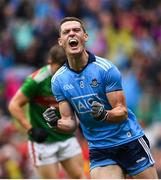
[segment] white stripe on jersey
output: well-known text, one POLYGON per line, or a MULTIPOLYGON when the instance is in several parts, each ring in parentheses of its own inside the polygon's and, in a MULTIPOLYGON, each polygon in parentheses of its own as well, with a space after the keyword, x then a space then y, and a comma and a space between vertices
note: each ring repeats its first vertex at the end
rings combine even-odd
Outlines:
POLYGON ((65 66, 63 66, 59 69, 58 70, 53 76, 51 81, 54 82, 57 76, 61 75, 63 72, 67 70, 67 67, 65 66))
POLYGON ((109 70, 107 69, 103 66, 97 62, 95 62, 93 63, 99 66, 106 71, 109 70))
MULTIPOLYGON (((73 97, 72 100, 83 98, 88 97, 95 96, 96 98, 97 94, 98 93, 95 93, 91 94, 85 95, 73 97)), ((97 98, 100 100, 98 97, 97 98)))
POLYGON ((149 158, 150 163, 153 164, 154 162, 154 160, 151 154, 150 149, 145 140, 141 137, 141 138, 138 139, 139 143, 140 143, 147 154, 149 158))
POLYGON ((104 66, 107 70, 106 71, 112 67, 112 65, 107 61, 109 60, 96 56, 95 55, 96 59, 96 62, 100 64, 101 67, 101 65, 104 66))
MULTIPOLYGON (((49 76, 52 75, 51 68, 51 66, 49 65, 47 65, 47 70, 43 72, 39 73, 38 72, 38 76, 37 74, 33 79, 38 83, 40 83, 41 82, 49 76)), ((42 69, 42 68, 41 67, 41 69, 42 69)))

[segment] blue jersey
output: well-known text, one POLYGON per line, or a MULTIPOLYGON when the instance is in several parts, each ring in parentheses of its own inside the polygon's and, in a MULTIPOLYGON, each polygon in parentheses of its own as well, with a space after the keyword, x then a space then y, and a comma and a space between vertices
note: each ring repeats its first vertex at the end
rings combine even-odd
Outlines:
POLYGON ((57 71, 52 78, 51 83, 52 91, 58 102, 65 100, 69 102, 75 111, 80 121, 80 124, 84 135, 88 142, 90 149, 99 148, 105 148, 117 146, 131 141, 136 139, 144 135, 143 131, 138 122, 135 116, 129 108, 128 111, 128 119, 122 122, 114 124, 106 122, 101 122, 94 119, 91 114, 91 101, 97 101, 104 104, 106 110, 111 110, 112 108, 107 99, 106 94, 110 92, 122 90, 121 75, 119 71, 116 66, 106 59, 101 58, 92 54, 88 52, 89 54, 88 64, 84 68, 82 71, 77 72, 71 69, 67 63, 57 71))

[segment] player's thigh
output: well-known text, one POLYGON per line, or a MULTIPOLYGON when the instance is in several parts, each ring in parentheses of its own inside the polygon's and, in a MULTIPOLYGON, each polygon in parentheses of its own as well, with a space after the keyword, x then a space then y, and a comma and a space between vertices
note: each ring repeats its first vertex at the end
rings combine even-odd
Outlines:
POLYGON ((152 166, 148 168, 142 172, 138 174, 133 176, 134 179, 158 179, 158 177, 155 166, 152 166))
POLYGON ((52 163, 54 164, 49 164, 36 167, 36 168, 38 172, 41 177, 41 178, 46 179, 58 179, 59 177, 59 167, 58 163, 52 163))
POLYGON ((86 178, 85 177, 84 171, 83 164, 84 166, 83 161, 82 154, 77 154, 79 155, 76 155, 68 159, 61 161, 61 163, 64 168, 71 178, 76 179, 86 178))
POLYGON ((125 177, 123 172, 121 168, 117 165, 107 165, 109 166, 97 167, 93 168, 90 173, 91 178, 94 179, 124 179, 125 177))
POLYGON ((57 153, 59 149, 58 143, 50 143, 52 144, 44 143, 38 143, 29 141, 28 143, 29 153, 30 157, 32 161, 31 161, 36 169, 39 175, 42 178, 48 179, 49 178, 58 178, 58 165, 59 159, 58 161, 57 153))
POLYGON ((72 137, 65 141, 59 143, 60 151, 58 153, 58 158, 62 165, 69 175, 70 176, 73 178, 82 178, 83 174, 83 162, 82 151, 80 145, 78 141, 75 137, 72 137))
POLYGON ((36 165, 36 167, 45 165, 49 164, 53 164, 59 162, 57 155, 58 150, 59 152, 59 147, 58 143, 39 143, 28 141, 29 154, 32 162, 35 167, 36 165))
POLYGON ((63 161, 67 159, 71 158, 77 155, 82 153, 81 147, 77 139, 75 138, 77 137, 72 137, 70 138, 65 141, 63 141, 58 143, 59 145, 59 152, 57 153, 58 159, 59 161, 63 161))

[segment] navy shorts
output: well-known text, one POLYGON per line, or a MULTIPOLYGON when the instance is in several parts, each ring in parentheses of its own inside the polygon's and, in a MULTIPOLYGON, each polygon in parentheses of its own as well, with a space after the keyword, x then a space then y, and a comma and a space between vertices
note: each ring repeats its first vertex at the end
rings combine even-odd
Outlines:
POLYGON ((91 170, 96 167, 101 167, 111 165, 118 165, 122 168, 125 173, 130 175, 132 176, 137 174, 143 171, 154 164, 154 161, 151 154, 150 149, 149 142, 145 135, 143 136, 138 139, 122 145, 115 147, 103 149, 94 149, 90 150, 90 170, 91 170))

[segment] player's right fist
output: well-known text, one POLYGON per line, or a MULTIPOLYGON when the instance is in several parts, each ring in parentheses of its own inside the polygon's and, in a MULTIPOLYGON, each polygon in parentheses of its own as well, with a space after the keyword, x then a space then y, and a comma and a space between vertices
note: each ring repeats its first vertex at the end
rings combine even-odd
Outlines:
POLYGON ((28 134, 32 139, 32 140, 36 142, 41 143, 45 142, 45 141, 48 136, 48 135, 47 131, 41 128, 32 128, 28 130, 28 134))
POLYGON ((47 108, 43 114, 43 116, 47 123, 50 128, 52 128, 57 127, 57 123, 59 119, 58 116, 57 117, 55 110, 56 112, 56 108, 54 107, 49 107, 51 108, 47 108))

